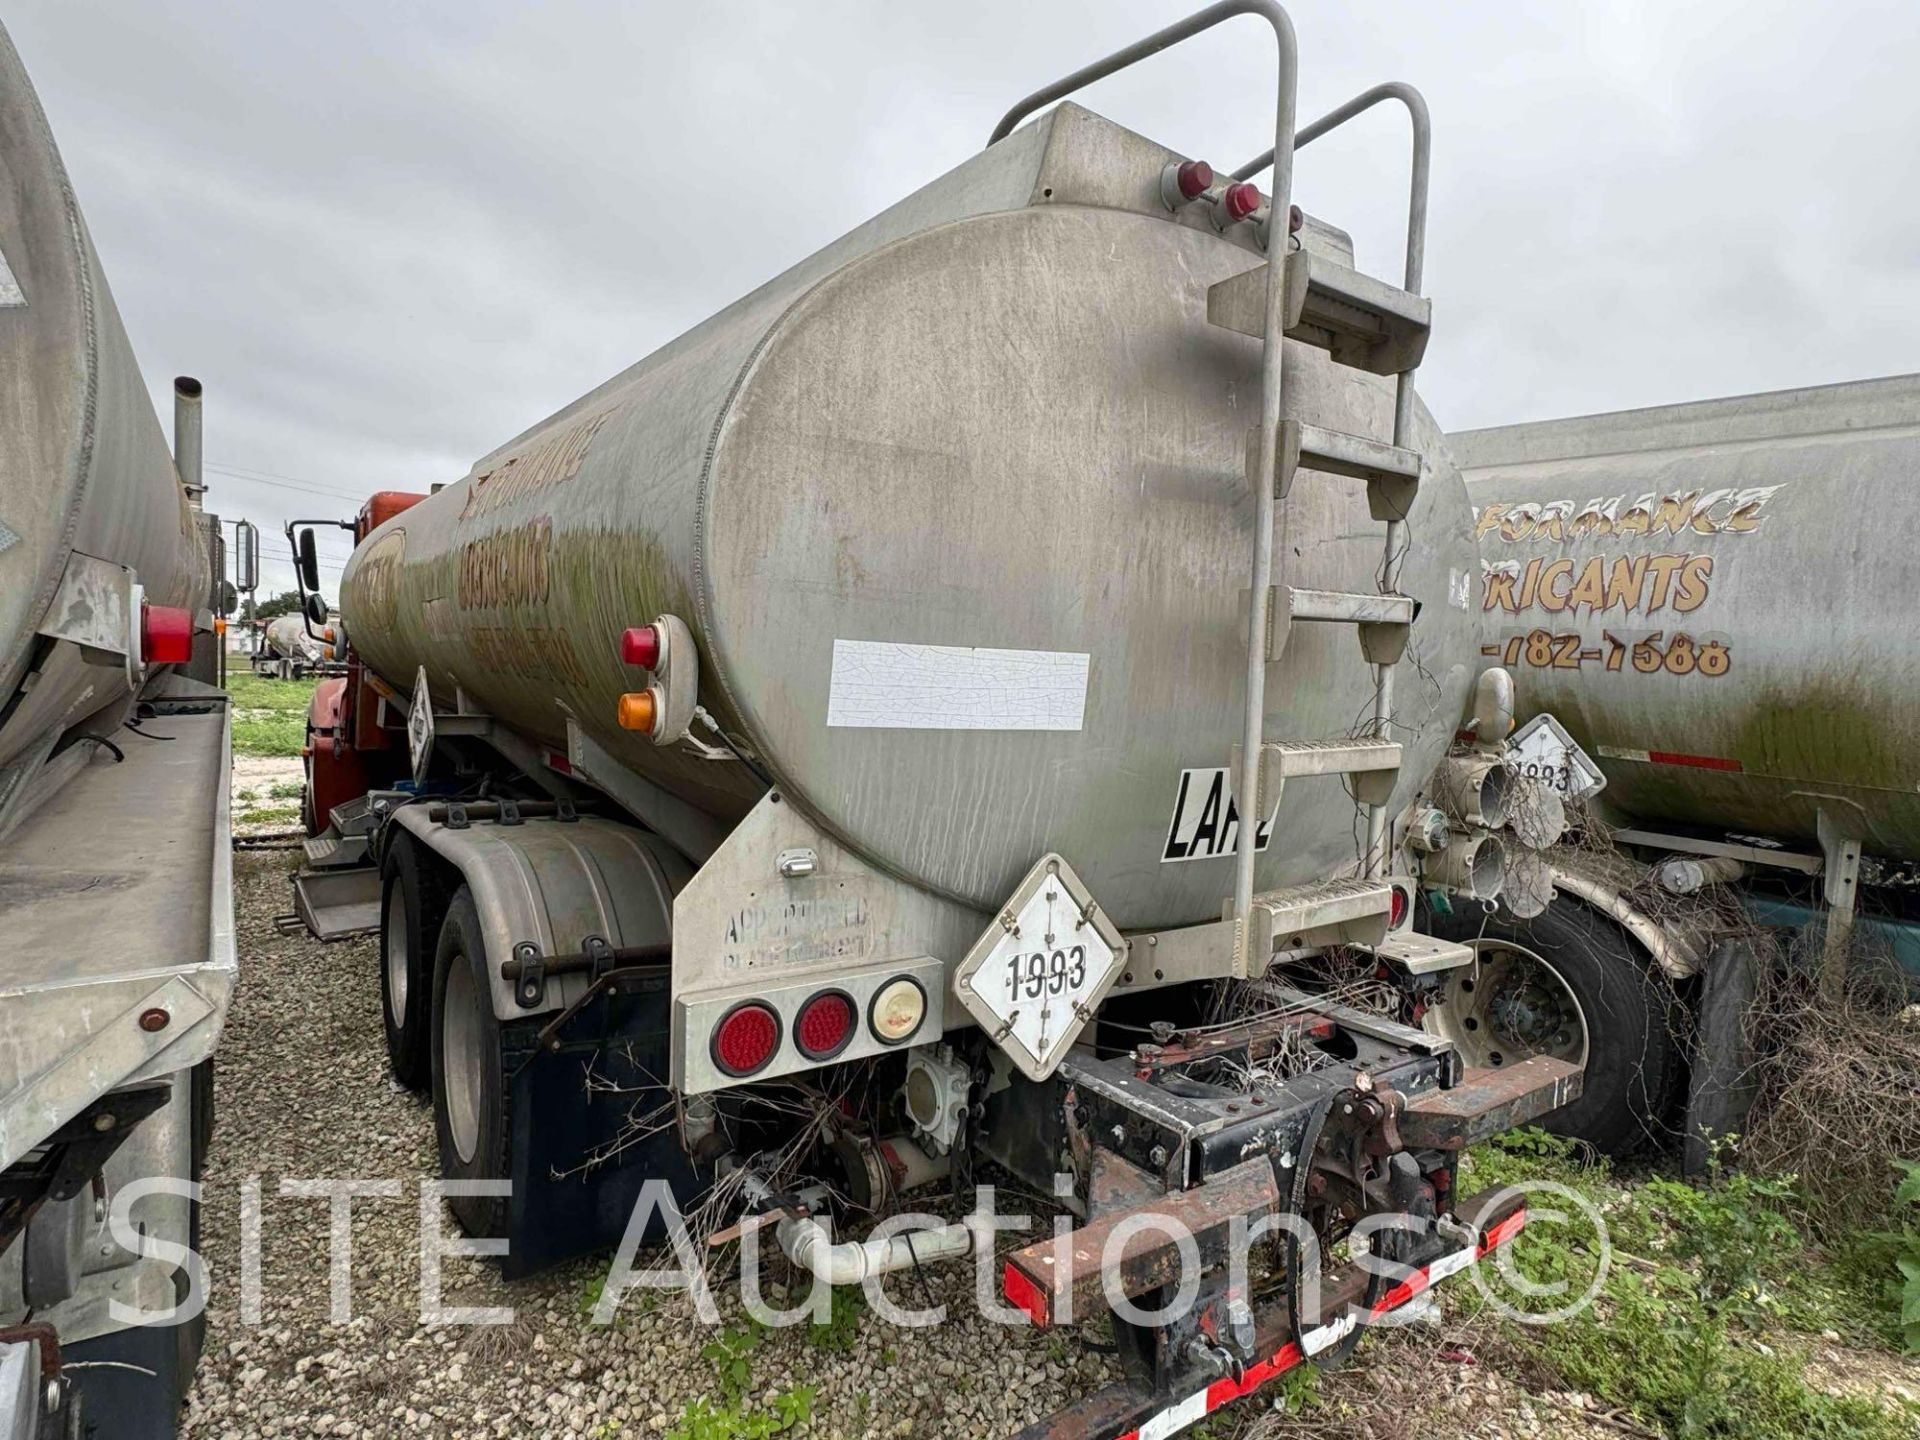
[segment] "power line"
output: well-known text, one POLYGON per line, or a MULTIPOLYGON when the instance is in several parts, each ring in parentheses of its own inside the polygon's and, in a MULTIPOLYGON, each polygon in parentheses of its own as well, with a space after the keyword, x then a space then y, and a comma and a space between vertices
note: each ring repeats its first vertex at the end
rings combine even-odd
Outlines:
POLYGON ((326 498, 352 501, 358 497, 348 492, 316 486, 283 478, 272 478, 258 474, 253 474, 230 467, 206 463, 203 468, 207 470, 249 483, 310 494, 326 498))

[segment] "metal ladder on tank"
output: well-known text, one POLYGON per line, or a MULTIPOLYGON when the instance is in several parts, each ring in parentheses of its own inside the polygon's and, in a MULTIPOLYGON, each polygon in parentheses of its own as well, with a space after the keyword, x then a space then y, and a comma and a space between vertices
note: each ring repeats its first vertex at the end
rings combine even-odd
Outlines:
POLYGON ((1240 14, 1266 19, 1279 47, 1274 148, 1234 174, 1243 181, 1272 165, 1268 244, 1281 252, 1267 263, 1210 288, 1209 322, 1263 340, 1260 423, 1249 437, 1248 468, 1255 499, 1250 618, 1242 741, 1232 758, 1241 813, 1236 842, 1234 974, 1245 978, 1262 975, 1277 949, 1381 940, 1394 904, 1386 873, 1390 848, 1388 803, 1398 777, 1402 748, 1392 738, 1394 669, 1406 651, 1415 605, 1397 589, 1408 540, 1406 521, 1423 473, 1412 439, 1413 378, 1430 334, 1430 305, 1421 295, 1430 147, 1429 113, 1417 89, 1396 82, 1372 88, 1296 133, 1297 46, 1289 15, 1275 0, 1222 0, 1029 96, 1003 116, 988 143, 998 142, 1036 110, 1240 14), (1412 122, 1413 153, 1404 285, 1399 288, 1294 246, 1289 222, 1295 150, 1387 99, 1403 102, 1412 122), (1272 575, 1276 515, 1302 469, 1364 481, 1372 517, 1387 523, 1377 592, 1365 593, 1275 588, 1272 575), (1352 624, 1374 675, 1374 698, 1366 735, 1342 741, 1265 740, 1265 679, 1296 622, 1352 624), (1361 876, 1255 893, 1257 824, 1291 778, 1350 775, 1357 799, 1367 808, 1367 838, 1361 876), (1392 443, 1314 426, 1284 413, 1282 337, 1323 347, 1336 363, 1397 379, 1392 443))

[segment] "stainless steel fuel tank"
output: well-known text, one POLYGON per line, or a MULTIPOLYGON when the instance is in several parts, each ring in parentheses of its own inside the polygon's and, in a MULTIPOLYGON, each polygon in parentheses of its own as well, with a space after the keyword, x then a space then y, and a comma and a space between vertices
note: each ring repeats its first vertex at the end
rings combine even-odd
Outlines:
MULTIPOLYGON (((393 519, 357 549, 342 580, 342 616, 360 655, 403 689, 423 664, 437 695, 454 690, 531 737, 562 746, 569 716, 623 762, 723 818, 738 816, 764 789, 743 765, 653 745, 616 727, 616 696, 644 682, 617 657, 620 631, 669 610, 690 622, 700 644, 703 702, 806 813, 874 864, 926 889, 982 908, 998 904, 1041 852, 1059 849, 1123 926, 1217 920, 1233 880, 1226 846, 1204 859, 1169 858, 1169 825, 1183 787, 1196 809, 1239 738, 1253 506, 1244 455, 1259 408, 1259 342, 1207 323, 1207 288, 1262 261, 1259 251, 1158 199, 1166 149, 1066 104, 851 233, 478 463, 472 474, 393 519)), ((1475 563, 1465 491, 1423 413, 1416 442, 1434 461, 1415 508, 1403 587, 1423 604, 1400 681, 1404 800, 1455 731, 1477 657, 1469 591, 1475 563)), ((1383 539, 1358 482, 1303 472, 1281 512, 1276 579, 1295 586, 1372 591, 1383 539)), ((1372 679, 1350 626, 1301 626, 1269 676, 1270 738, 1325 739, 1352 734, 1370 714, 1372 679)), ((1364 827, 1339 776, 1293 783, 1259 873, 1263 886, 1320 878, 1352 867, 1364 827)), ((1287 410, 1308 423, 1389 439, 1392 386, 1288 342, 1287 410)))
POLYGON ((1597 759, 1610 780, 1605 800, 1636 820, 1692 823, 1812 841, 1822 808, 1873 853, 1920 858, 1920 530, 1916 530, 1915 483, 1920 470, 1920 375, 1463 433, 1448 442, 1470 481, 1485 571, 1479 597, 1485 655, 1512 665, 1528 710, 1551 710, 1597 759))

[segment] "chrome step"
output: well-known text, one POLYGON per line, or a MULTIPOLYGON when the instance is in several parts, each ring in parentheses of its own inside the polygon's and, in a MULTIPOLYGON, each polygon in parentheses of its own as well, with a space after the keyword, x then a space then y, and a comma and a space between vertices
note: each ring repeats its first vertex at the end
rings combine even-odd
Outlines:
POLYGON ((1392 888, 1387 881, 1346 878, 1268 891, 1254 895, 1249 923, 1248 951, 1262 970, 1275 952, 1333 945, 1373 945, 1385 938, 1391 914, 1392 888))
MULTIPOLYGON (((1282 424, 1276 458, 1276 496, 1286 499, 1299 469, 1365 481, 1371 518, 1385 522, 1405 519, 1411 510, 1422 474, 1421 457, 1414 451, 1377 440, 1287 419, 1282 424)), ((1258 431, 1250 433, 1249 470, 1256 464, 1258 431)))
MULTIPOLYGON (((1266 815, 1278 800, 1286 780, 1331 775, 1353 775, 1357 797, 1365 804, 1382 804, 1391 794, 1401 761, 1402 748, 1397 742, 1370 738, 1332 741, 1268 741, 1261 746, 1260 793, 1253 808, 1255 814, 1266 815)), ((1241 762, 1240 746, 1233 749, 1232 764, 1237 775, 1241 762)))
POLYGON ((1269 606, 1270 627, 1268 654, 1273 661, 1281 658, 1289 641, 1293 622, 1338 623, 1355 625, 1367 664, 1396 664, 1404 654, 1418 604, 1406 595, 1275 587, 1274 603, 1269 606))
MULTIPOLYGON (((1431 306, 1427 299, 1302 249, 1285 257, 1283 308, 1286 337, 1327 349, 1336 362, 1376 374, 1397 375, 1418 368, 1430 336, 1431 306)), ((1211 324, 1257 338, 1264 338, 1267 267, 1259 266, 1209 287, 1208 319, 1211 324)))
POLYGON ((1474 951, 1466 945, 1411 931, 1404 931, 1389 935, 1377 944, 1364 945, 1359 948, 1415 976, 1453 968, 1472 963, 1474 951))

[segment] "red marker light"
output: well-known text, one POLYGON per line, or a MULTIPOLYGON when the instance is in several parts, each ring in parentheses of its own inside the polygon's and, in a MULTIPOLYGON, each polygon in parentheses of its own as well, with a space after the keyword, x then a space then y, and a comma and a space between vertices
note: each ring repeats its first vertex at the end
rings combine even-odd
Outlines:
POLYGON ((727 1074, 738 1077, 752 1074, 765 1067, 775 1053, 780 1035, 780 1023, 776 1014, 765 1005, 755 1002, 744 1002, 725 1014, 713 1033, 711 1051, 714 1062, 727 1074))
POLYGON ((652 670, 657 667, 661 652, 661 639, 658 627, 651 625, 627 628, 622 634, 620 649, 622 661, 627 664, 652 670))
POLYGON ((186 609, 143 603, 141 613, 141 654, 143 662, 149 664, 176 664, 189 662, 192 656, 193 626, 192 612, 186 609))
POLYGON ((817 1061, 831 1058, 844 1048, 852 1036, 855 1016, 852 1003, 846 995, 837 991, 824 991, 810 998, 802 1008, 795 1023, 795 1043, 808 1059, 817 1061))
POLYGON ((1206 161, 1190 160, 1179 164, 1176 173, 1176 182, 1179 193, 1184 200, 1191 201, 1202 195, 1215 183, 1215 171, 1206 161))
POLYGON ((1266 197, 1251 183, 1239 182, 1227 187, 1222 198, 1222 206, 1229 220, 1233 222, 1241 221, 1256 213, 1266 202, 1266 197))
POLYGON ((1407 892, 1396 884, 1391 890, 1389 929, 1398 930, 1407 920, 1410 902, 1407 892))

